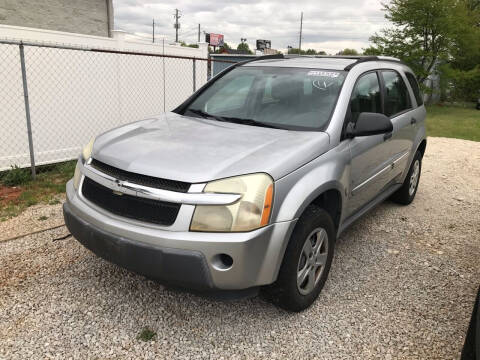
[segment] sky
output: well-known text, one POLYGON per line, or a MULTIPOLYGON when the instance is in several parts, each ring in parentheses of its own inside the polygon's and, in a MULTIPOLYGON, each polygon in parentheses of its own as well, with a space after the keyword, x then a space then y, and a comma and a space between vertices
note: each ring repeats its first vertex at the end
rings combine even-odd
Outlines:
POLYGON ((175 8, 179 9, 181 16, 180 21, 179 39, 188 43, 196 43, 198 35, 198 24, 201 24, 201 41, 206 40, 202 32, 224 34, 225 42, 236 48, 241 38, 246 38, 250 48, 254 50, 256 39, 272 40, 272 48, 284 51, 289 46, 297 48, 299 42, 300 14, 303 10, 303 26, 302 49, 312 48, 318 51, 323 50, 330 54, 334 54, 347 47, 360 51, 369 45, 368 38, 389 24, 385 19, 380 0, 303 0, 293 1, 271 0, 240 0, 236 1, 216 0, 185 0, 165 1, 143 0, 113 0, 114 10, 114 26, 116 30, 122 30, 151 38, 152 30, 152 18, 156 21, 155 31, 157 38, 164 36, 170 41, 175 41, 174 16, 175 8))

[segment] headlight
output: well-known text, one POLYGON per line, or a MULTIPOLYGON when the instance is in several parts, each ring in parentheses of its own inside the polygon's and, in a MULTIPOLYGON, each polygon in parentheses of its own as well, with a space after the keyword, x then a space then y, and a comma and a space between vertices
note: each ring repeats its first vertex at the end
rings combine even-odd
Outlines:
POLYGON ((192 231, 215 232, 239 232, 250 231, 264 226, 268 224, 273 203, 273 180, 269 175, 261 173, 234 177, 211 182, 206 185, 204 192, 213 193, 232 193, 241 194, 242 196, 236 203, 229 205, 202 205, 196 206, 190 229, 192 231))
POLYGON ((92 138, 87 145, 83 148, 82 152, 82 156, 85 161, 89 159, 91 156, 95 139, 96 138, 92 138))
POLYGON ((73 180, 73 184, 75 189, 78 190, 80 182, 81 176, 81 172, 79 166, 79 162, 77 162, 77 166, 76 164, 73 180))

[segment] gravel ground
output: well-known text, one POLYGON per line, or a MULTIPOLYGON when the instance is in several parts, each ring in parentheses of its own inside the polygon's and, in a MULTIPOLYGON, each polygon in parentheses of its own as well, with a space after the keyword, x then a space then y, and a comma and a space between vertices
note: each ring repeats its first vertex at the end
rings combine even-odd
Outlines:
POLYGON ((41 204, 29 207, 18 216, 7 221, 0 222, 0 242, 4 241, 17 236, 30 233, 44 229, 64 224, 61 204, 65 199, 65 195, 59 195, 54 198, 58 204, 47 205, 41 204))
MULTIPOLYGON (((287 313, 258 298, 231 302, 221 302, 170 290, 95 257, 73 239, 51 242, 54 238, 66 234, 66 229, 62 228, 0 243, 0 358, 44 358, 159 359, 225 358, 368 359, 458 359, 472 308, 476 289, 480 281, 480 143, 430 137, 417 199, 409 207, 402 207, 386 202, 359 221, 339 238, 330 276, 320 297, 311 308, 300 314, 287 313), (153 340, 145 342, 137 337, 146 326, 157 334, 153 340)), ((0 223, 0 232, 11 225, 0 223)))

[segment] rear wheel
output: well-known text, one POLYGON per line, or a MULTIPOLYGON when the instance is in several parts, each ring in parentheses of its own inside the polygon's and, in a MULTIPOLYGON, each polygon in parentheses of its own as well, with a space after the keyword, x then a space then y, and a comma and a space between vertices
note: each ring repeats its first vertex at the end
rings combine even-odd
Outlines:
POLYGON ((324 210, 311 204, 298 221, 293 232, 286 250, 277 281, 265 289, 265 293, 270 300, 286 310, 299 312, 307 308, 315 301, 322 289, 328 276, 333 257, 335 241, 335 227, 329 214, 324 210))
POLYGON ((395 202, 403 205, 407 205, 411 203, 415 197, 417 191, 421 173, 421 169, 422 155, 420 151, 417 151, 413 160, 411 166, 407 175, 401 188, 394 193, 391 198, 395 202))

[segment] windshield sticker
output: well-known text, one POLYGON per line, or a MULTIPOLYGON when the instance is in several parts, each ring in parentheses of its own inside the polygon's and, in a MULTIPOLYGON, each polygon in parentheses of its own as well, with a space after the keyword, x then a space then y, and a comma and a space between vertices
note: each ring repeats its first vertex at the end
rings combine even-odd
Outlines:
POLYGON ((340 74, 341 73, 337 72, 319 71, 312 70, 307 73, 308 76, 317 76, 322 77, 337 78, 340 74))
POLYGON ((326 81, 318 80, 314 80, 313 82, 312 80, 312 85, 316 88, 320 90, 324 90, 324 91, 328 89, 328 88, 334 84, 334 82, 327 83, 326 81))

